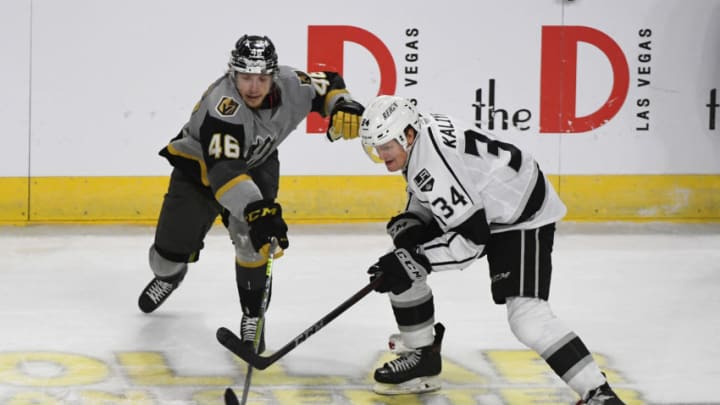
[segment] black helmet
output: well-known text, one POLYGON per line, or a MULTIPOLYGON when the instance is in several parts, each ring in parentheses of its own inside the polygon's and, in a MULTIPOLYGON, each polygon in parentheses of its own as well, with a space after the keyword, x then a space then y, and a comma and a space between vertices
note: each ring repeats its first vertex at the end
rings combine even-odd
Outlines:
POLYGON ((250 74, 272 74, 277 70, 278 62, 278 57, 272 42, 267 36, 243 35, 236 43, 229 62, 229 67, 231 71, 250 74))

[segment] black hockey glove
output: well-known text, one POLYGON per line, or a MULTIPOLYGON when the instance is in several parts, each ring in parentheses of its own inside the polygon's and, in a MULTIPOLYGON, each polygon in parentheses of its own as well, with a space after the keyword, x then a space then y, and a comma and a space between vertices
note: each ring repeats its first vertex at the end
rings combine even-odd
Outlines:
POLYGON ((255 250, 260 252, 264 245, 268 245, 272 237, 276 238, 279 246, 283 249, 287 249, 289 245, 287 235, 288 227, 282 217, 282 212, 281 207, 277 202, 267 199, 251 202, 245 207, 244 214, 245 219, 249 226, 249 236, 255 250))
POLYGON ((370 267, 367 272, 370 276, 371 281, 383 274, 383 280, 374 290, 381 293, 390 291, 395 294, 399 294, 409 289, 414 281, 425 279, 432 269, 429 262, 425 256, 415 251, 410 251, 403 248, 399 248, 379 258, 377 263, 370 267))
POLYGON ((336 102, 330 115, 330 125, 326 134, 327 138, 332 142, 342 138, 346 140, 358 137, 359 131, 359 123, 365 108, 359 103, 353 100, 340 99, 336 102))
POLYGON ((432 220, 431 224, 425 224, 419 216, 411 212, 404 212, 390 219, 386 227, 386 231, 392 238, 396 248, 414 249, 418 245, 431 240, 443 234, 443 233, 436 221, 432 220))

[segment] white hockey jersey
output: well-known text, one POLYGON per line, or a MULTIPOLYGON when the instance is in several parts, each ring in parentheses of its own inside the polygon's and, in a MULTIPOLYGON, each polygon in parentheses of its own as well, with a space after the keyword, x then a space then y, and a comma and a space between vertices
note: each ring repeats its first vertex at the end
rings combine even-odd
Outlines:
POLYGON ((491 234, 515 229, 532 229, 560 220, 566 213, 566 208, 532 156, 509 143, 503 142, 495 136, 443 114, 421 115, 422 126, 409 152, 408 164, 404 172, 407 181, 408 203, 406 210, 415 213, 426 221, 436 220, 444 234, 420 246, 432 266, 433 271, 465 268, 483 254, 484 247, 491 234))

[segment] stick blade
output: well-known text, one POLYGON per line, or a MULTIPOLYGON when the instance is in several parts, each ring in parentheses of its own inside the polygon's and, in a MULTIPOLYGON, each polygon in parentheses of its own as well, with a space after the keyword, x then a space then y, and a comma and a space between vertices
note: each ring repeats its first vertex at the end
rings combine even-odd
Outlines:
POLYGON ((225 391, 224 396, 224 401, 226 405, 239 405, 239 401, 236 395, 232 389, 228 387, 225 391))
POLYGON ((219 343, 253 367, 259 370, 265 370, 272 362, 272 360, 262 357, 255 353, 253 348, 249 345, 243 344, 241 339, 231 331, 224 327, 219 327, 216 333, 216 337, 219 343))

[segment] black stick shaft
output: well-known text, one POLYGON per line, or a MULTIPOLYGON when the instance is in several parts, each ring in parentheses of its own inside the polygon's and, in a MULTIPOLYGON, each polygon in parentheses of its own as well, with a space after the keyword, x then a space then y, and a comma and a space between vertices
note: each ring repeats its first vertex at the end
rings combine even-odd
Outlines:
POLYGON ((270 356, 264 357, 252 352, 248 347, 242 344, 239 338, 232 332, 225 328, 219 328, 217 332, 217 338, 220 343, 254 367, 261 370, 266 368, 277 361, 302 343, 311 336, 323 328, 332 321, 363 298, 377 286, 382 282, 382 275, 374 279, 369 283, 323 317, 294 338, 277 351, 270 356))
POLYGON ((374 280, 345 301, 326 315, 312 325, 279 350, 271 355, 270 357, 274 359, 273 362, 282 357, 299 345, 308 338, 317 332, 348 309, 365 297, 368 293, 372 291, 376 284, 375 280, 374 280))

